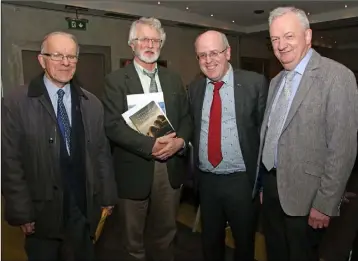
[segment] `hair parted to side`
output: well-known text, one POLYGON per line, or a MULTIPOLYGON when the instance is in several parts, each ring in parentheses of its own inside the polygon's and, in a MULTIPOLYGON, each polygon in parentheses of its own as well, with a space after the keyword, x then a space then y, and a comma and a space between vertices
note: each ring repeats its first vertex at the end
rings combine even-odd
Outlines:
POLYGON ((272 22, 278 17, 285 15, 287 13, 291 12, 295 14, 299 19, 304 29, 310 29, 310 26, 308 18, 305 12, 301 9, 292 6, 290 7, 280 7, 276 8, 270 12, 269 19, 268 18, 269 26, 271 26, 272 22))
POLYGON ((149 26, 155 29, 159 32, 160 36, 161 41, 162 39, 161 46, 162 48, 164 44, 166 39, 166 34, 162 26, 160 21, 158 19, 151 17, 150 18, 146 17, 141 17, 141 18, 133 22, 130 28, 129 34, 128 45, 130 45, 137 36, 137 25, 140 24, 149 26))
POLYGON ((77 48, 76 54, 78 57, 79 53, 79 45, 76 37, 73 35, 69 33, 61 31, 54 31, 56 32, 52 32, 46 35, 43 40, 41 46, 41 53, 45 53, 46 45, 47 40, 52 36, 56 35, 60 35, 67 36, 72 39, 75 43, 77 48))

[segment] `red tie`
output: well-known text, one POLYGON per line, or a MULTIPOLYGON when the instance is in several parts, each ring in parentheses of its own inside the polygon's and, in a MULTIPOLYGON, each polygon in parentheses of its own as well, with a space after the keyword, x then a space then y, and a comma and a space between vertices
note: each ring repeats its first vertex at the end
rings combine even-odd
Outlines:
POLYGON ((225 82, 221 81, 219 82, 211 82, 214 86, 214 90, 212 103, 210 111, 209 125, 208 140, 208 159, 211 164, 215 167, 222 161, 221 142, 221 122, 222 110, 221 99, 219 91, 225 82))

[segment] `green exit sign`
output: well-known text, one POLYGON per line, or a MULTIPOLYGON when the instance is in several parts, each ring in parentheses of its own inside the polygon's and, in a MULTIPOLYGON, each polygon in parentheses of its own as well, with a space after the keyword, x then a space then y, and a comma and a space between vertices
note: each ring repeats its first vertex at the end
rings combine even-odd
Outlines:
POLYGON ((87 29, 87 25, 88 21, 87 19, 66 19, 68 23, 68 27, 69 29, 80 30, 85 30, 87 29))

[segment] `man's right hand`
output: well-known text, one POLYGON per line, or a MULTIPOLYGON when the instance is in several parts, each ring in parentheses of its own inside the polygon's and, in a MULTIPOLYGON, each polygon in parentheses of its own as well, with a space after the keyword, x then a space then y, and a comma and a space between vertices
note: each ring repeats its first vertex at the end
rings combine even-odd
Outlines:
POLYGON ((34 233, 35 233, 35 222, 31 222, 33 223, 28 223, 20 226, 22 231, 25 235, 30 235, 34 233))
POLYGON ((167 135, 157 138, 154 145, 152 149, 152 153, 158 152, 159 151, 167 145, 170 140, 176 137, 176 133, 174 132, 167 135))

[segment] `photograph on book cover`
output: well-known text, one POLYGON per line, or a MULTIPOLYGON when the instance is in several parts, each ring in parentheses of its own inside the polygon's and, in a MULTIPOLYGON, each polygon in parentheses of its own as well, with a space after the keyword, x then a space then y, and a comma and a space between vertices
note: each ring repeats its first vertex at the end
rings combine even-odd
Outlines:
MULTIPOLYGON (((121 58, 120 61, 120 68, 122 68, 126 66, 131 63, 133 59, 131 58, 132 59, 126 58, 121 58)), ((165 60, 159 60, 157 61, 158 65, 165 67, 167 67, 167 61, 165 60)))
POLYGON ((130 116, 129 117, 132 122, 139 132, 146 135, 153 137, 160 137, 168 134, 174 131, 171 125, 166 117, 156 102, 152 101, 137 112, 130 116))

